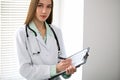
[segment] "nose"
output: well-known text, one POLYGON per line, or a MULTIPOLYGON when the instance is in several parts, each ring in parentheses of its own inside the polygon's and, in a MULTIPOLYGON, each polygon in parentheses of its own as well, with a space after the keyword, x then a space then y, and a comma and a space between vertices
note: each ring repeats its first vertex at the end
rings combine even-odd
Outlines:
POLYGON ((44 8, 43 6, 42 13, 46 13, 47 12, 47 8, 45 6, 44 8))

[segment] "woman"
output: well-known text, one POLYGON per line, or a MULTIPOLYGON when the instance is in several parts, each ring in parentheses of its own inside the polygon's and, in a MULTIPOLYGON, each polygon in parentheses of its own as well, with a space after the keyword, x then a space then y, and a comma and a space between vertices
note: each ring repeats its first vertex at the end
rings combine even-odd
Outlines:
MULTIPOLYGON (((65 57, 65 55, 63 43, 60 29, 57 28, 52 25, 51 26, 52 21, 53 7, 53 0, 31 0, 31 2, 29 8, 29 9, 25 23, 25 25, 17 30, 16 40, 18 57, 19 57, 20 67, 20 74, 28 80, 47 80, 56 74, 64 70, 66 70, 66 74, 63 75, 64 78, 70 77, 70 75, 74 73, 76 70, 76 69, 73 65, 72 67, 72 63, 71 59, 67 59, 61 60, 57 57, 65 57), (58 52, 59 50, 61 53, 60 55, 58 52)), ((52 80, 61 80, 59 79, 61 78, 57 77, 52 80)))

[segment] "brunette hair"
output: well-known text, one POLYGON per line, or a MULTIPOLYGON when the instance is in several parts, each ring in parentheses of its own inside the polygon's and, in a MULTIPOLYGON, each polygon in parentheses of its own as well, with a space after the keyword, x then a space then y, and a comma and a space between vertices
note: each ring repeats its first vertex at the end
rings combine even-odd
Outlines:
MULTIPOLYGON (((30 4, 27 15, 25 22, 26 25, 28 25, 33 19, 35 15, 36 10, 39 0, 31 0, 30 4)), ((52 4, 51 12, 49 16, 46 21, 49 25, 50 24, 52 23, 53 11, 53 0, 51 0, 52 4)))

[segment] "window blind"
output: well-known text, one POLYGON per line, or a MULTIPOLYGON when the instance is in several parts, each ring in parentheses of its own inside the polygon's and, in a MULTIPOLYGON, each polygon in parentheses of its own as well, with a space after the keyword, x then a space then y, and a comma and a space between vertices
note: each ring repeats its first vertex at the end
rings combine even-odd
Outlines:
POLYGON ((23 24, 24 24, 25 19, 29 4, 29 0, 1 0, 0 3, 0 9, 1 7, 0 16, 1 21, 0 28, 0 80, 25 80, 21 77, 23 76, 20 76, 19 71, 19 67, 16 50, 15 43, 15 32, 18 27, 23 24))

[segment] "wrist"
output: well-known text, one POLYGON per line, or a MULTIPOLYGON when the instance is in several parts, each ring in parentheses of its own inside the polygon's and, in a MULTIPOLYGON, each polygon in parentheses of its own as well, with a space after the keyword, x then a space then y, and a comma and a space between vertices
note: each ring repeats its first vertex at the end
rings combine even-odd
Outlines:
POLYGON ((56 68, 56 72, 59 73, 60 72, 59 68, 59 65, 57 63, 56 68))

